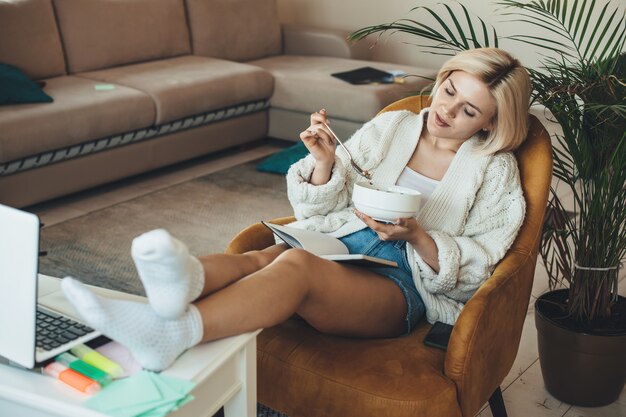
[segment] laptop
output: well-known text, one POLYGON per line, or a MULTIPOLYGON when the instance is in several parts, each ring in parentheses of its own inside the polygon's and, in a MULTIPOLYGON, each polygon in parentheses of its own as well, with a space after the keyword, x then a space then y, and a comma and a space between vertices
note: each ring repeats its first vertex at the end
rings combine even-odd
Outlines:
POLYGON ((49 277, 41 285, 38 270, 40 226, 40 219, 34 214, 0 204, 0 355, 12 363, 28 368, 38 367, 78 344, 94 341, 102 335, 63 312, 54 309, 54 302, 45 306, 38 301, 43 298, 54 300, 62 299, 67 304, 60 289, 60 280, 49 277))

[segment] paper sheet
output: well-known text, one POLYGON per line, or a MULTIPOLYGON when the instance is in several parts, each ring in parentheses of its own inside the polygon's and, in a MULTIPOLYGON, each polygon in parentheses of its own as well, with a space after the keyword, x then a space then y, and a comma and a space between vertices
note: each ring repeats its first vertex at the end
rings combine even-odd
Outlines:
POLYGON ((194 388, 195 384, 191 382, 168 376, 147 371, 141 371, 127 378, 117 380, 107 386, 101 391, 85 402, 84 406, 114 417, 162 417, 193 399, 188 393, 194 388))

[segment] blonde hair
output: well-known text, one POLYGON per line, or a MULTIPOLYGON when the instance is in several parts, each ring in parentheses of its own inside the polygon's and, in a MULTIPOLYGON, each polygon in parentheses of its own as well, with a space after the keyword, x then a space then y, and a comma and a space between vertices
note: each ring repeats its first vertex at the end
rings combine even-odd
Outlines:
POLYGON ((435 95, 443 82, 455 71, 463 71, 480 79, 487 85, 496 103, 496 111, 493 121, 493 127, 485 136, 484 143, 481 153, 490 154, 507 151, 513 151, 522 144, 528 134, 528 115, 531 87, 530 79, 527 71, 518 60, 512 57, 509 53, 497 48, 478 48, 460 52, 443 64, 439 71, 431 94, 431 98, 435 95))

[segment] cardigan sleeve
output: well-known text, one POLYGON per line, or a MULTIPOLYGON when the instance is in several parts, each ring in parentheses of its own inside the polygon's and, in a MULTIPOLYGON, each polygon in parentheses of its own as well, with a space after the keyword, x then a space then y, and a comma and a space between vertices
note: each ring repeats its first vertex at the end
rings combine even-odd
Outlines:
MULTIPOLYGON (((351 204, 352 187, 357 180, 358 174, 352 169, 348 157, 342 149, 336 149, 335 160, 330 179, 326 184, 318 185, 313 185, 309 181, 315 167, 315 159, 310 154, 291 166, 287 174, 287 188, 288 198, 294 210, 294 214, 297 220, 301 220, 316 216, 322 216, 345 209, 351 204)), ((374 118, 362 126, 345 144, 356 161, 362 168, 367 170, 379 164, 384 152, 381 148, 385 129, 398 117, 396 112, 387 112, 374 118)))
POLYGON ((516 160, 512 154, 503 154, 493 158, 486 170, 482 185, 478 191, 473 206, 469 212, 464 231, 461 236, 452 236, 440 231, 426 231, 436 243, 438 250, 439 272, 435 273, 419 256, 415 257, 425 289, 432 294, 444 294, 449 298, 463 302, 467 301, 479 286, 488 278, 498 262, 502 259, 514 240, 522 224, 525 213, 525 203, 518 172, 516 160))
POLYGON ((330 179, 326 184, 318 185, 311 184, 309 180, 313 172, 315 165, 315 159, 309 154, 308 156, 291 166, 287 175, 287 186, 288 198, 293 208, 296 219, 301 220, 318 215, 325 215, 331 212, 340 210, 346 207, 349 203, 349 197, 346 186, 347 178, 345 167, 341 159, 336 156, 330 179))

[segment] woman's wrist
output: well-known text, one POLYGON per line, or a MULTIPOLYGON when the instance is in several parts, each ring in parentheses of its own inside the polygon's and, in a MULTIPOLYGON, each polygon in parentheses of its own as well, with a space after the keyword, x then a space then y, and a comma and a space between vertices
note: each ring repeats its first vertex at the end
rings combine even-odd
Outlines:
POLYGON ((412 239, 408 242, 424 261, 437 273, 439 272, 438 249, 434 240, 425 230, 420 227, 418 227, 412 239))
POLYGON ((424 235, 428 236, 422 228, 418 225, 411 237, 407 242, 417 250, 419 246, 421 240, 423 239, 424 235))
POLYGON ((334 161, 329 162, 323 161, 325 162, 316 161, 315 166, 310 179, 309 182, 314 185, 322 185, 327 183, 330 179, 332 173, 332 169, 334 165, 334 161))

